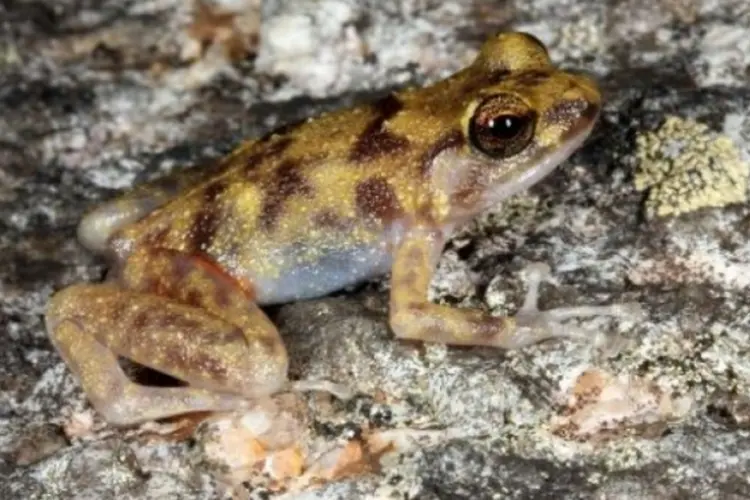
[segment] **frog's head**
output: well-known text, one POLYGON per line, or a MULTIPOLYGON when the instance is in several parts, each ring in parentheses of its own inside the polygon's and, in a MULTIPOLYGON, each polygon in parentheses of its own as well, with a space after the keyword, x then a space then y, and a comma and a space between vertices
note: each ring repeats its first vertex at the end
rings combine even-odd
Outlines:
POLYGON ((433 179, 443 191, 450 193, 452 212, 466 215, 475 213, 539 181, 557 165, 567 159, 589 134, 599 114, 601 97, 596 84, 583 75, 561 71, 552 65, 545 47, 533 36, 523 33, 503 33, 490 38, 483 46, 474 63, 456 76, 454 82, 464 88, 460 124, 465 147, 445 151, 432 165, 433 179))

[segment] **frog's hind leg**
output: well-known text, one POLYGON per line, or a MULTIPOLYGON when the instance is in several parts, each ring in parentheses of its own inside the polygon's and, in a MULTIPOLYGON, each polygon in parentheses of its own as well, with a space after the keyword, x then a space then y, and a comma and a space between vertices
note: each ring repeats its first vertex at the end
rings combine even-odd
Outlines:
POLYGON ((138 250, 128 259, 117 282, 94 285, 76 285, 59 292, 52 300, 46 315, 47 328, 54 344, 63 358, 79 378, 85 391, 96 408, 112 423, 129 424, 195 411, 218 411, 251 407, 254 399, 270 395, 284 387, 287 382, 287 353, 274 326, 252 300, 251 293, 212 264, 199 258, 165 250, 138 250), (154 387, 137 384, 127 378, 118 363, 118 355, 172 376, 188 383, 190 387, 154 387))

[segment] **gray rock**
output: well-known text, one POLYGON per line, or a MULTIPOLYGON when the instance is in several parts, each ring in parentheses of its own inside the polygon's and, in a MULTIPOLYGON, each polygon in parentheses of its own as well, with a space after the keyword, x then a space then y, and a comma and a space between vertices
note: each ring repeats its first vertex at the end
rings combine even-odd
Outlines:
POLYGON ((152 439, 144 431, 112 429, 90 414, 81 391, 48 342, 41 318, 50 293, 72 282, 101 279, 105 263, 85 252, 74 240, 75 225, 86 208, 133 184, 177 168, 211 162, 243 138, 260 135, 276 126, 369 98, 393 86, 436 80, 465 64, 486 34, 499 28, 528 29, 549 45, 555 62, 594 72, 607 92, 601 122, 584 148, 545 181, 464 227, 448 245, 430 293, 436 301, 457 305, 487 307, 497 314, 514 312, 523 296, 522 270, 530 261, 550 264, 556 281, 543 287, 542 306, 639 301, 648 313, 641 323, 592 320, 587 326, 602 333, 588 342, 553 342, 513 352, 414 345, 394 340, 386 325, 387 279, 320 300, 277 307, 270 312, 289 344, 294 378, 325 378, 352 384, 359 396, 324 413, 311 401, 314 432, 337 440, 363 429, 433 429, 438 437, 384 463, 381 471, 328 484, 313 495, 322 499, 394 496, 417 498, 749 498, 750 361, 746 351, 750 333, 748 203, 693 210, 676 217, 648 217, 643 205, 647 195, 635 189, 637 137, 659 128, 668 116, 694 120, 731 139, 745 162, 750 156, 750 13, 744 0, 584 2, 353 2, 344 0, 264 2, 257 64, 250 58, 228 63, 217 45, 190 61, 196 45, 185 36, 190 4, 174 0, 135 2, 62 0, 0 3, 0 344, 0 498, 220 498, 223 490, 199 440, 152 439), (589 383, 614 395, 605 410, 589 395, 572 393, 589 383), (612 422, 583 415, 593 407, 612 422))

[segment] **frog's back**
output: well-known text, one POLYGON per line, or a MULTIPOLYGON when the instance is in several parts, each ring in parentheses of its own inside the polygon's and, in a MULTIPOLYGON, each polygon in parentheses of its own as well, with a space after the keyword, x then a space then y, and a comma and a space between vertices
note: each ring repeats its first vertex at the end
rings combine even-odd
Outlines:
POLYGON ((428 201, 423 178, 425 164, 443 148, 461 146, 460 113, 464 103, 446 96, 462 94, 449 87, 470 84, 459 79, 442 82, 429 88, 390 94, 374 103, 321 116, 260 140, 245 143, 213 169, 209 175, 163 203, 137 222, 124 226, 108 241, 120 258, 139 245, 157 246, 182 252, 204 254, 226 267, 277 277, 291 269, 279 267, 279 253, 295 253, 292 266, 299 266, 300 261, 314 261, 340 254, 333 260, 339 267, 355 256, 376 263, 373 273, 387 266, 384 258, 369 254, 373 248, 383 249, 394 223, 406 214, 413 214, 428 201))
MULTIPOLYGON (((369 151, 366 145, 357 146, 358 134, 372 118, 372 107, 365 106, 343 112, 330 114, 296 126, 291 130, 244 144, 212 170, 209 175, 144 213, 138 222, 124 226, 111 241, 112 246, 125 245, 129 248, 143 244, 159 246, 185 252, 223 253, 227 246, 242 244, 271 245, 298 244, 314 235, 316 229, 351 232, 364 223, 368 225, 365 202, 369 196, 396 196, 387 179, 395 179, 389 162, 365 161, 368 154, 376 161, 379 151, 369 151)), ((133 196, 125 195, 124 202, 133 196)))
MULTIPOLYGON (((407 139, 388 132, 382 124, 400 109, 399 101, 392 95, 373 104, 323 116, 296 126, 291 130, 244 144, 205 176, 153 209, 138 221, 123 226, 107 241, 117 256, 124 259, 134 248, 141 246, 165 248, 193 255, 204 255, 232 274, 252 282, 259 302, 279 302, 322 295, 387 271, 390 264, 388 245, 392 223, 414 207, 418 197, 410 179, 408 156, 415 152, 407 139)), ((116 206, 133 206, 133 197, 126 195, 116 206)))

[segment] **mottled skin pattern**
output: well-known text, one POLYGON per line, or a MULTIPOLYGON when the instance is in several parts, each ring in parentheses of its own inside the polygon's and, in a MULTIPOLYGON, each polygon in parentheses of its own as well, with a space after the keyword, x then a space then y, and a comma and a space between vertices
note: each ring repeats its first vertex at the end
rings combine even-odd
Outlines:
POLYGON ((581 145, 598 116, 600 96, 595 84, 586 77, 554 69, 541 42, 524 33, 491 36, 472 65, 435 85, 395 93, 369 105, 327 114, 242 145, 211 169, 191 171, 143 186, 87 215, 79 227, 79 238, 89 249, 110 253, 116 263, 105 284, 76 284, 54 295, 45 318, 52 341, 82 384, 94 405, 113 423, 126 424, 193 411, 243 408, 260 398, 288 389, 286 352, 276 329, 257 306, 316 297, 389 271, 393 272, 389 320, 396 337, 446 343, 514 348, 564 334, 557 320, 571 316, 624 313, 618 306, 538 311, 532 297, 516 317, 498 318, 477 310, 457 309, 428 303, 427 291, 440 251, 454 227, 499 201, 539 180, 581 145), (147 387, 127 380, 116 361, 118 355, 186 381, 187 387, 147 387))

